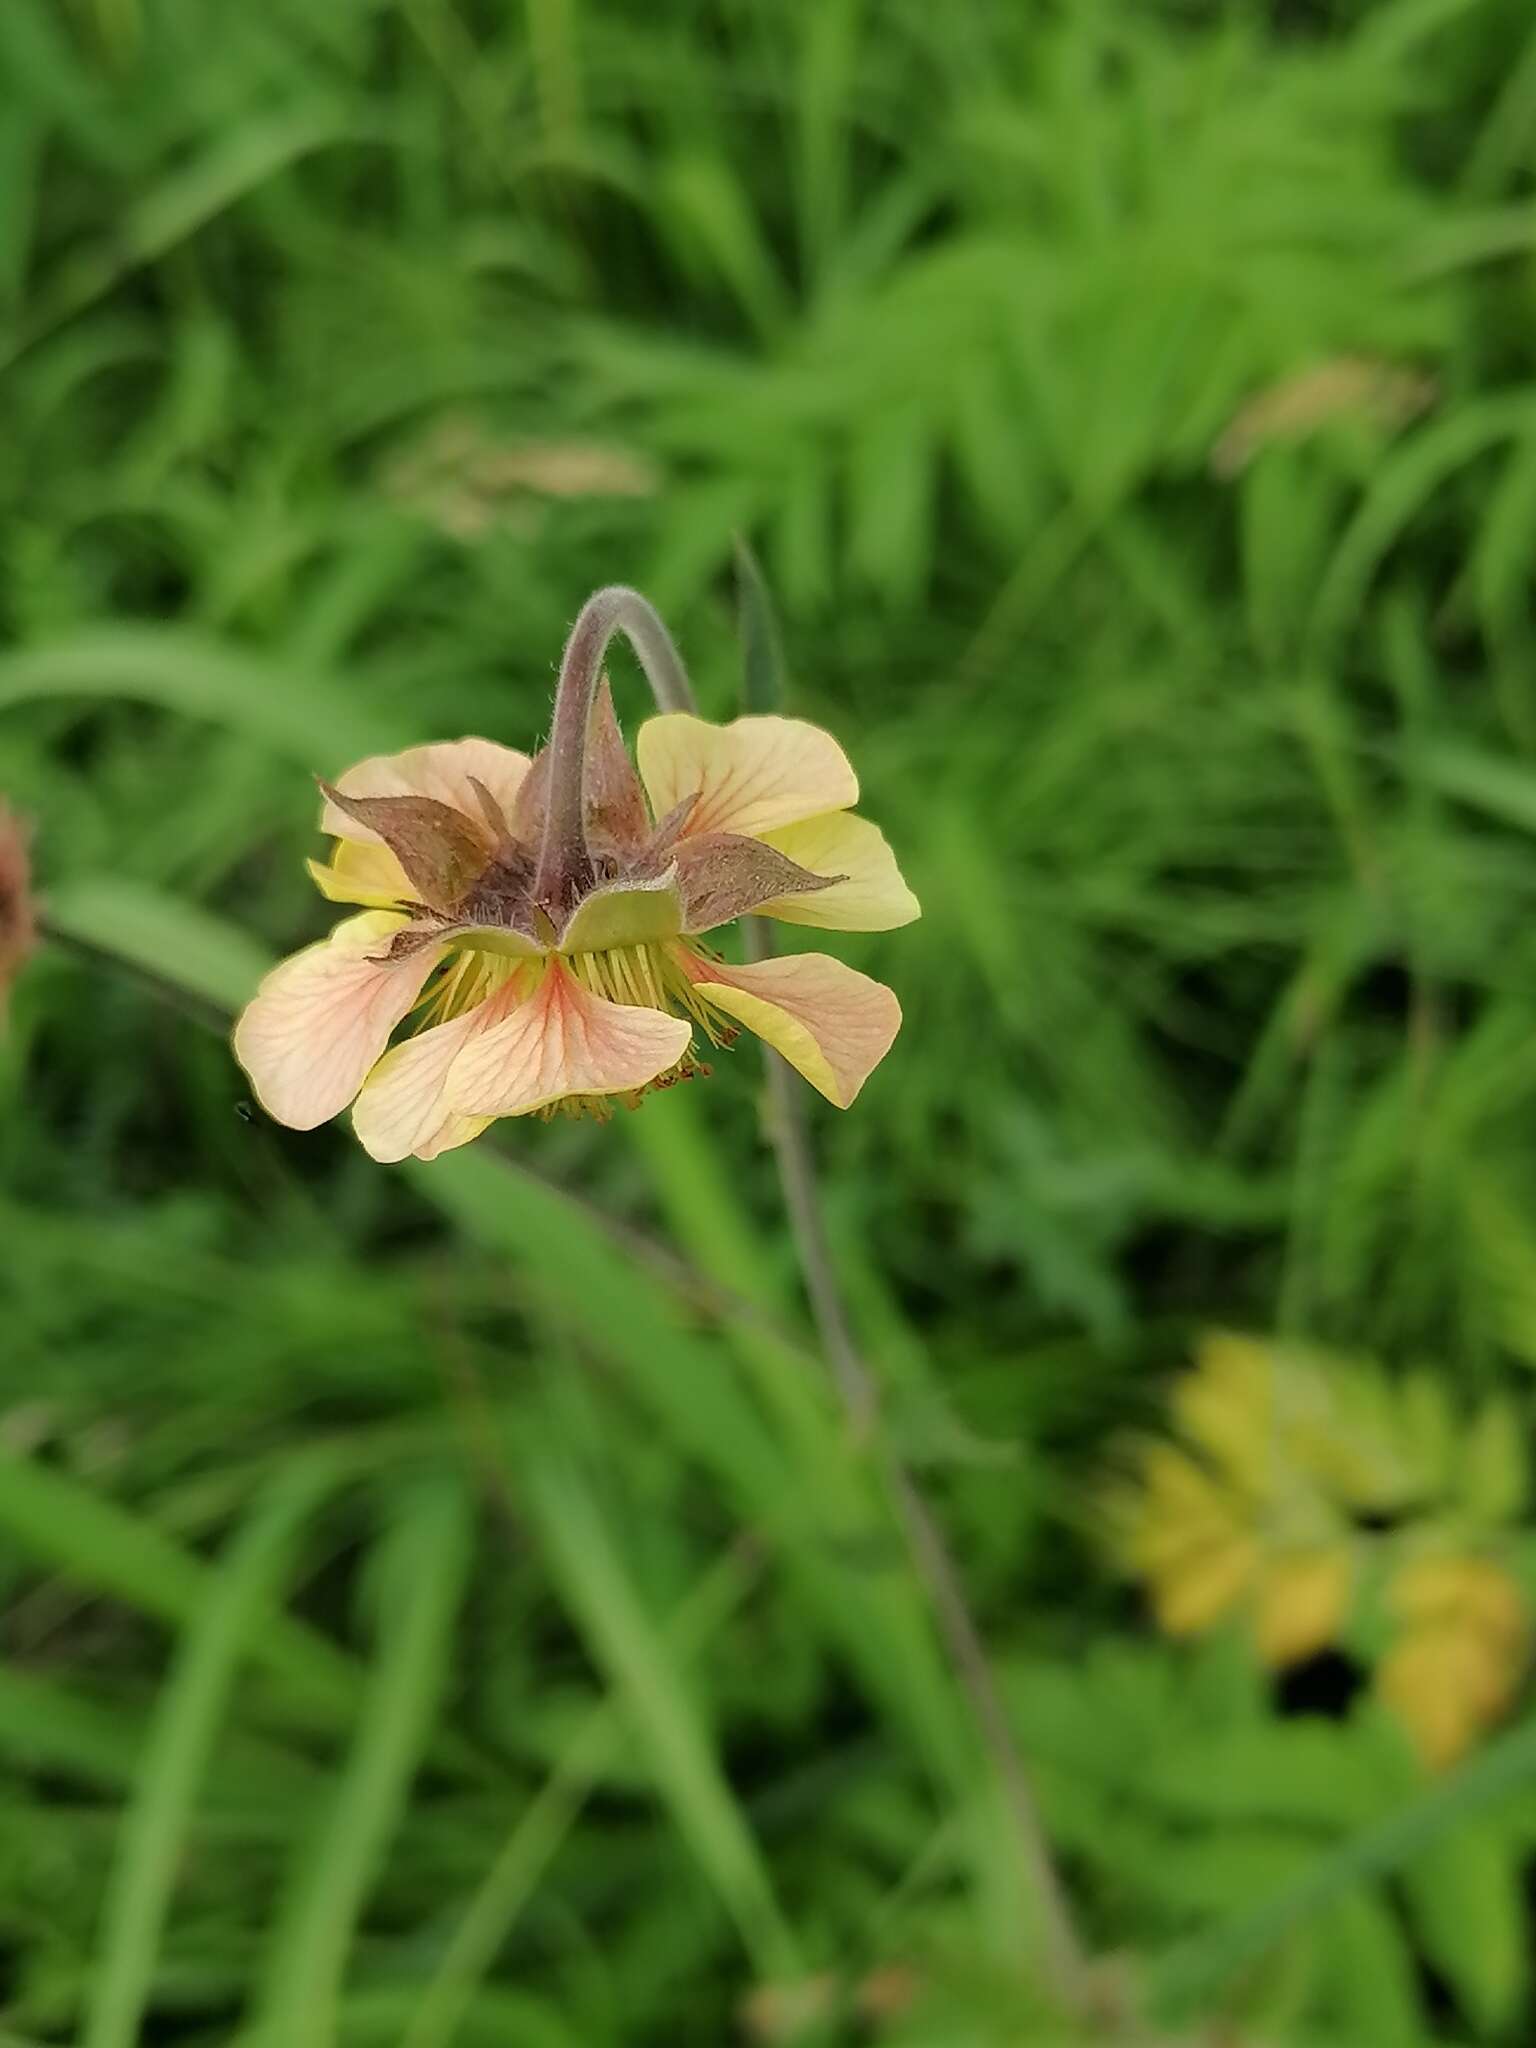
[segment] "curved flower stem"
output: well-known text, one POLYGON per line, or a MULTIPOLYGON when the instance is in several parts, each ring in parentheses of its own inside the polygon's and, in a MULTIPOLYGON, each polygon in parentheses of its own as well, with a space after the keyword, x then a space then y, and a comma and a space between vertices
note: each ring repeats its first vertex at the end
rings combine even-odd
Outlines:
MULTIPOLYGON (((929 1597, 940 1633, 1007 1801, 1038 1916, 1038 1944, 1049 1987, 1066 2010, 1082 2013, 1087 2002, 1087 1961, 1067 1897, 1054 1863, 1030 1775, 1018 1748, 977 1621, 972 1612, 950 1547, 920 1488, 882 1426, 879 1384, 854 1340, 826 1231, 799 1079, 787 1061, 763 1045, 769 1101, 769 1135, 808 1299, 827 1360, 857 1440, 870 1448, 889 1490, 915 1567, 929 1597)), ((773 954, 770 930, 762 918, 743 919, 748 957, 758 961, 773 954)))
POLYGON ((594 873, 585 835, 584 808, 585 757, 592 710, 608 644, 621 632, 633 646, 661 711, 694 711, 696 707, 684 665, 658 613, 635 589, 609 585, 590 596, 576 620, 563 653, 548 748, 550 759, 546 819, 533 888, 534 899, 553 909, 564 909, 592 884, 594 873))

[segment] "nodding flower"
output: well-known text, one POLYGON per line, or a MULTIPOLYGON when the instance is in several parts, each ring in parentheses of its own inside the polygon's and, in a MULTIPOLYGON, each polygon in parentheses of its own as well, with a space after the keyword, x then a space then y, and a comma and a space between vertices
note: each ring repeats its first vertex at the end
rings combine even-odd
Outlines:
POLYGON ((612 588, 588 601, 567 644, 549 744, 533 757, 484 738, 465 738, 365 760, 323 788, 321 828, 336 841, 330 859, 309 869, 326 898, 363 908, 268 974, 235 1028, 234 1049, 267 1113, 293 1128, 311 1129, 352 1104, 356 1135, 375 1159, 428 1158, 474 1139, 494 1118, 560 1111, 598 1115, 703 1072, 694 1044, 729 1045, 743 1024, 766 1040, 832 1103, 846 1108, 893 1042, 902 1014, 891 990, 823 953, 728 965, 703 938, 747 913, 830 930, 881 931, 916 919, 920 910, 878 828, 853 813, 859 783, 838 742, 812 724, 779 716, 743 716, 720 726, 671 707, 641 725, 630 762, 600 663, 616 630, 632 639, 664 707, 690 702, 676 655, 654 611, 633 592, 612 588))

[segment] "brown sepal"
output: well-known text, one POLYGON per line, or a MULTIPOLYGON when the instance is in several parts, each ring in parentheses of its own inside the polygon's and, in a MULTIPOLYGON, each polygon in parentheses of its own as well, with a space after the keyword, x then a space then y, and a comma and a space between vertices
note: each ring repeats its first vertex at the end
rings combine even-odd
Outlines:
POLYGON ((440 942, 448 932, 456 928, 456 920, 435 919, 430 911, 421 906, 412 906, 422 911, 422 921, 410 923, 392 933, 388 943, 380 953, 369 957, 393 963, 409 958, 440 942))
POLYGON ((323 781, 320 788, 344 813, 378 834, 395 856, 422 900, 436 910, 453 910, 489 864, 494 850, 488 829, 449 805, 424 796, 380 797, 351 797, 323 781))
POLYGON ((684 929, 692 934, 730 921, 778 897, 821 890, 844 877, 815 874, 761 841, 741 835, 714 831, 685 839, 674 849, 684 906, 684 929))
POLYGON ((498 799, 481 779, 472 775, 467 779, 486 822, 496 842, 503 842, 511 838, 511 830, 498 799))
POLYGON ((547 745, 533 756, 529 770, 518 791, 513 807, 512 830, 517 840, 536 852, 542 841, 547 809, 551 759, 547 745))
POLYGON ((589 726, 584 778, 585 822, 590 851, 633 858, 651 835, 651 819, 644 791, 624 743, 614 709, 610 683, 605 675, 599 684, 589 726))
POLYGON ((699 792, 695 791, 683 797, 654 826, 645 850, 646 860, 670 859, 674 847, 685 832, 690 818, 699 801, 699 792))
POLYGON ((540 937, 530 891, 536 867, 533 854, 515 840, 508 839, 500 845, 490 863, 457 907, 456 921, 467 924, 515 930, 530 938, 540 937))

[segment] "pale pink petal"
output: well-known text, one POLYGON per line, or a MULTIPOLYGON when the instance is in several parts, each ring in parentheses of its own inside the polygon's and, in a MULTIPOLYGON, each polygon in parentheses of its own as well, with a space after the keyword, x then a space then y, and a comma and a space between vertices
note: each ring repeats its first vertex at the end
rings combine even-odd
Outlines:
POLYGON ((654 814, 660 819, 682 800, 697 793, 698 801, 685 822, 682 837, 709 831, 756 835, 824 812, 845 809, 858 801, 858 781, 841 747, 831 736, 808 722, 774 716, 745 716, 721 726, 684 713, 668 713, 645 722, 637 735, 637 759, 654 814))
POLYGON ((699 996, 749 1027, 788 1061, 835 1106, 848 1107, 892 1043, 902 1020, 899 1003, 892 990, 827 955, 803 954, 739 967, 681 956, 699 996))
MULTIPOLYGON (((531 763, 527 754, 482 738, 468 737, 459 740, 419 746, 393 755, 369 757, 336 779, 335 786, 345 795, 364 798, 418 795, 434 798, 479 821, 485 814, 472 783, 477 780, 484 785, 504 814, 509 818, 531 763)), ((371 843, 378 841, 378 835, 327 800, 321 812, 321 831, 336 837, 371 843)))
POLYGON ((365 1080, 353 1107, 353 1128, 364 1147, 377 1161, 394 1162, 430 1147, 427 1157, 449 1146, 439 1142, 447 1125, 469 1121, 458 1117, 446 1100, 445 1084, 455 1059, 478 1034, 506 1017, 519 998, 516 977, 487 999, 452 1020, 422 1031, 386 1052, 365 1080))
POLYGON ((758 906, 759 914, 794 923, 836 930, 879 931, 907 924, 921 915, 919 903, 903 879, 884 835, 869 821, 841 810, 763 833, 762 841, 814 873, 844 878, 819 891, 786 894, 758 906))
POLYGON ((395 961, 379 958, 407 917, 373 910, 338 925, 329 938, 284 961, 266 976, 235 1027, 234 1049, 263 1108, 278 1121, 298 1129, 311 1129, 345 1108, 415 1000, 442 950, 430 945, 395 961))
POLYGON ((551 960, 533 993, 503 1021, 477 1035, 454 1063, 446 1089, 448 1103, 462 1114, 495 1116, 524 1114, 569 1096, 621 1093, 640 1088, 680 1061, 692 1035, 685 1021, 648 1008, 613 1003, 586 990, 558 960, 551 960))
POLYGON ((312 860, 307 863, 308 872, 327 900, 383 907, 413 900, 413 890, 396 856, 380 842, 366 843, 350 840, 337 840, 329 865, 312 860))

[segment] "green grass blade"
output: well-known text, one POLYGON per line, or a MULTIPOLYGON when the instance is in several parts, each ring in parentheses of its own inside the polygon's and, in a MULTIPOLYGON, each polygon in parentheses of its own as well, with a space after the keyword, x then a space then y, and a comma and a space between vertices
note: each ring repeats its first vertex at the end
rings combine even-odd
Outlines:
POLYGON ((350 1945, 376 1871, 404 1808, 448 1682, 456 1622, 472 1551, 469 1503, 457 1476, 422 1479, 381 1541, 376 1589, 379 1604, 378 1647, 354 1741, 333 1799, 294 1863, 267 1952, 256 2002, 253 2037, 270 2048, 330 2048, 350 1945))
MULTIPOLYGON (((891 1569, 864 1570, 851 1555, 871 1544, 896 1559, 901 1545, 885 1502, 831 1404, 816 1361, 749 1317, 726 1328, 760 1396, 756 1402, 727 1368, 718 1346, 700 1337, 686 1296, 619 1252, 611 1235, 584 1209, 531 1174, 515 1172, 482 1145, 402 1169, 425 1197, 472 1242, 512 1260, 540 1311, 618 1364, 678 1447, 720 1477, 742 1519, 784 1542, 798 1582, 829 1638, 842 1644, 874 1700, 915 1735, 946 1798, 970 1799, 975 1790, 964 1709, 937 1648, 921 1594, 907 1576, 891 1569), (530 1248, 553 1242, 562 1248, 558 1262, 530 1254, 530 1248), (765 1408, 783 1433, 766 1425, 765 1408)), ((234 1005, 250 992, 231 950, 203 946, 204 919, 147 892, 102 938, 151 971, 234 1005), (156 943, 148 954, 132 951, 150 934, 156 943)), ((695 1212, 681 1181, 702 1153, 687 1122, 674 1123, 664 1102, 656 1129, 635 1135, 679 1224, 695 1212)), ((696 1247, 709 1262, 709 1278, 736 1291, 759 1292, 768 1278, 750 1235, 729 1204, 696 1247)))
POLYGON ((1315 644, 1323 648, 1343 634, 1360 615, 1370 584, 1390 548, 1452 474, 1492 448, 1530 433, 1536 414, 1536 395, 1528 389, 1481 398, 1416 433, 1379 466, 1355 516, 1337 546, 1317 594, 1311 624, 1315 644))
MULTIPOLYGON (((152 1525, 64 1473, 22 1458, 0 1458, 0 1523, 28 1552, 84 1585, 108 1594, 145 1613, 181 1627, 197 1623, 216 1574, 152 1525)), ((275 1618, 258 1643, 262 1663, 302 1695, 306 1706, 348 1714, 358 1697, 358 1675, 350 1660, 327 1640, 289 1616, 275 1618)))
POLYGON ((120 1713, 76 1695, 54 1681, 29 1672, 0 1666, 0 1753, 31 1766, 63 1770, 96 1785, 116 1789, 132 1782, 138 1763, 138 1734, 120 1713))
POLYGON ((741 710, 751 715, 780 711, 785 699, 785 664, 782 637, 768 584, 753 551, 745 539, 737 535, 734 546, 739 631, 742 659, 741 710))
POLYGON ((794 1975, 796 1946, 778 1905, 767 1866, 722 1773, 679 1668, 677 1655, 644 1607, 593 1498, 576 1471, 553 1445, 534 1452, 522 1476, 523 1493, 536 1521, 550 1566, 594 1657, 623 1697, 679 1828, 737 1928, 760 1976, 794 1975))
POLYGON ((404 731, 388 714, 354 700, 336 679, 305 671, 289 660, 267 661, 210 638, 170 627, 127 625, 82 631, 59 643, 0 655, 0 710, 76 697, 129 700, 211 721, 258 740, 309 771, 336 771, 368 753, 407 745, 421 734, 404 731))
POLYGON ((267 1622, 304 1523, 335 1476, 330 1459, 311 1456, 284 1474, 231 1545, 227 1562, 211 1575, 199 1614, 188 1626, 177 1661, 157 1705, 106 1896, 100 1940, 82 2048, 131 2048, 139 2039, 157 1954, 196 1797, 242 1660, 250 1654, 253 1631, 267 1622))
MULTIPOLYGON (((578 1816, 594 1780, 629 1738, 629 1721, 616 1694, 592 1710, 578 1726, 548 1778, 526 1808, 472 1896, 400 2042, 400 2048, 451 2048, 466 2012, 548 1866, 578 1816)), ((756 1577, 738 1553, 732 1551, 714 1565, 678 1608, 665 1629, 667 1648, 682 1660, 690 1659, 740 1602, 756 1577)))
POLYGON ((171 979, 178 988, 222 1008, 244 1001, 272 961, 265 947, 234 924, 195 906, 120 877, 89 877, 50 889, 45 903, 48 926, 62 936, 123 961, 148 974, 171 979))

